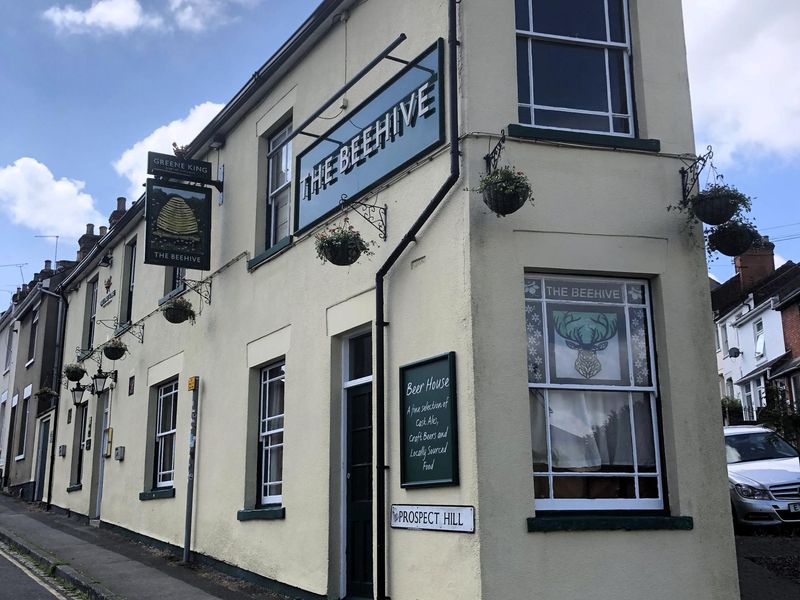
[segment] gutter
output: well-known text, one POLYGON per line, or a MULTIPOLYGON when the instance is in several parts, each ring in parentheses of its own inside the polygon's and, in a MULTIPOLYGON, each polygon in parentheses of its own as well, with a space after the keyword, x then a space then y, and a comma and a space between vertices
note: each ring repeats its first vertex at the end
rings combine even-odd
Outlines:
POLYGON ((459 125, 458 116, 458 74, 457 5, 460 0, 448 0, 448 100, 450 153, 450 174, 426 207, 376 274, 376 315, 375 319, 376 335, 376 397, 375 401, 376 427, 376 451, 374 463, 376 471, 376 552, 377 564, 375 597, 379 600, 387 600, 386 591, 386 488, 385 431, 385 328, 389 325, 384 319, 385 314, 384 281, 386 276, 410 244, 415 241, 418 233, 460 179, 459 125))

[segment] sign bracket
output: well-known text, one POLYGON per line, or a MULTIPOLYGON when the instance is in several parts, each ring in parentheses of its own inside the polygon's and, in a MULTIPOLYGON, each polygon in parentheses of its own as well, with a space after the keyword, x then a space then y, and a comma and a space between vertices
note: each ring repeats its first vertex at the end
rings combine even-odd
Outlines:
POLYGON ((387 228, 388 208, 386 204, 378 207, 377 203, 372 205, 356 200, 349 200, 347 194, 342 194, 340 201, 340 206, 343 212, 348 207, 352 206, 354 211, 358 214, 378 231, 381 240, 387 241, 387 228))
POLYGON ((209 306, 211 303, 211 281, 207 279, 203 280, 195 280, 183 278, 181 281, 186 284, 187 289, 196 292, 209 306))
POLYGON ((499 161, 506 142, 505 130, 501 130, 501 136, 497 143, 490 153, 484 156, 484 160, 486 164, 487 175, 498 168, 499 161))
POLYGON ((709 145, 705 154, 691 158, 688 163, 684 161, 685 166, 678 170, 681 176, 683 199, 683 205, 688 205, 691 193, 697 184, 704 167, 710 162, 712 170, 715 170, 712 160, 713 156, 713 148, 709 145))

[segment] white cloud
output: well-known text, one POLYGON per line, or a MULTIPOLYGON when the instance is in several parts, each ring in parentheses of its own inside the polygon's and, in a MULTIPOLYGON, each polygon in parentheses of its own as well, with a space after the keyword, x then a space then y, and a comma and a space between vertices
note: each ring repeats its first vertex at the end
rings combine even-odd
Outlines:
POLYGON ((151 151, 171 154, 173 141, 180 145, 185 145, 191 142, 197 135, 224 106, 209 101, 192 108, 187 117, 173 121, 166 125, 159 127, 143 139, 135 143, 123 153, 117 161, 113 163, 114 168, 118 174, 125 177, 130 181, 131 187, 128 192, 130 200, 136 200, 143 192, 143 185, 147 177, 147 152, 151 151))
POLYGON ((55 235, 75 239, 85 232, 85 223, 104 224, 106 220, 95 208, 93 197, 82 191, 86 184, 81 181, 63 178, 57 180, 47 166, 32 158, 24 157, 17 160, 12 164, 0 169, 0 209, 8 215, 13 224, 21 225, 44 235, 55 235))
POLYGON ((800 21, 800 3, 795 0, 683 0, 695 127, 698 133, 698 149, 713 144, 717 164, 745 161, 749 158, 776 157, 788 161, 800 157, 800 79, 796 74, 796 64, 800 51, 800 38, 797 34, 797 26, 800 21))
POLYGON ((777 270, 779 268, 788 262, 788 260, 784 257, 776 253, 775 255, 774 253, 774 265, 777 270))
POLYGON ((260 0, 169 0, 169 8, 176 24, 180 29, 197 32, 219 25, 232 20, 236 5, 253 6, 260 0))
POLYGON ((163 19, 158 15, 146 13, 138 0, 94 0, 89 8, 82 10, 77 9, 70 5, 63 7, 53 6, 44 11, 43 18, 51 22, 57 30, 69 33, 84 33, 88 32, 111 33, 126 33, 139 29, 160 29, 163 25, 163 19))

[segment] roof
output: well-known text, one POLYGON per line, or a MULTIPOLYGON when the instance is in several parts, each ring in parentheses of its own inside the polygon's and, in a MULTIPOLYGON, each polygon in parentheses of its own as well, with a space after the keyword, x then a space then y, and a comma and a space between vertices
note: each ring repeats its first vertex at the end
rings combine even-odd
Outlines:
POLYGON ((791 353, 787 351, 779 356, 759 366, 743 376, 735 382, 737 385, 745 381, 754 377, 762 374, 768 370, 773 366, 786 357, 791 353))
POLYGON ((789 373, 800 369, 800 357, 793 359, 789 358, 779 364, 776 364, 775 368, 770 375, 770 379, 774 379, 785 376, 789 373))
POLYGON ((728 426, 724 427, 724 435, 726 436, 742 434, 759 433, 772 433, 774 431, 764 426, 740 425, 735 426, 728 426))
POLYGON ((792 261, 788 261, 770 275, 753 286, 747 289, 742 288, 741 279, 738 274, 733 277, 711 292, 712 308, 720 315, 725 314, 743 302, 752 293, 754 301, 754 308, 771 298, 784 296, 789 294, 800 287, 800 266, 792 261))

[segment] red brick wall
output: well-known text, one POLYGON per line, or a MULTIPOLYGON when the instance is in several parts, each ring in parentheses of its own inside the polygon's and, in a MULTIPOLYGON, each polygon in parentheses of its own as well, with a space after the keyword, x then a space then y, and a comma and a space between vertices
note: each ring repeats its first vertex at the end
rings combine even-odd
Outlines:
POLYGON ((800 357, 800 303, 796 303, 784 308, 781 312, 784 337, 787 350, 791 350, 793 359, 800 357))

